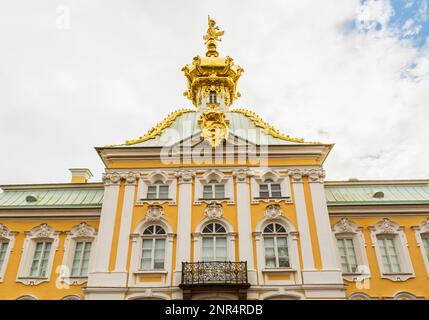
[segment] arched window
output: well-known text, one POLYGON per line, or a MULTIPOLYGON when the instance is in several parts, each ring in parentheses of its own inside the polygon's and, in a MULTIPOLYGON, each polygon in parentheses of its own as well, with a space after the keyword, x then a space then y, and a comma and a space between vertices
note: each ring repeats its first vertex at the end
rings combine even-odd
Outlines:
POLYGON ((263 235, 265 255, 265 264, 266 268, 285 268, 290 267, 289 255, 288 248, 288 242, 286 229, 281 225, 277 223, 270 223, 265 227, 263 231, 263 235))
POLYGON ((206 199, 220 199, 225 198, 225 188, 224 184, 220 184, 215 180, 210 180, 208 184, 204 185, 203 194, 203 198, 206 199))
POLYGON ((272 198, 281 197, 281 188, 279 183, 273 183, 275 182, 271 179, 266 179, 260 186, 259 191, 260 189, 260 197, 263 198, 272 198))
POLYGON ((166 233, 163 227, 156 225, 151 225, 145 229, 143 233, 142 246, 142 252, 140 268, 143 270, 155 270, 164 269, 165 259, 165 251, 166 233))
POLYGON ((209 102, 210 103, 216 103, 217 101, 217 95, 216 91, 210 91, 209 102))
POLYGON ((211 222, 204 227, 202 231, 202 261, 227 261, 227 236, 225 227, 221 224, 216 222, 211 222))
POLYGON ((168 199, 169 187, 169 186, 165 184, 160 180, 156 180, 153 185, 148 186, 147 193, 147 199, 168 199))

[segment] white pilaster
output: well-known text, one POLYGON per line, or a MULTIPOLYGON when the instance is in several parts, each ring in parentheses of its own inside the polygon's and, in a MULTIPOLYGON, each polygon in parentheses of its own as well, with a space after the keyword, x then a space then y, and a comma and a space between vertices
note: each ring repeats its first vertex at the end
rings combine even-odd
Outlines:
POLYGON ((300 240, 301 250, 303 265, 303 274, 307 271, 314 271, 314 262, 310 231, 306 206, 303 186, 302 175, 298 172, 291 172, 291 174, 293 185, 294 199, 297 217, 298 228, 300 240))
POLYGON ((253 243, 252 235, 250 199, 249 178, 249 172, 247 169, 235 170, 233 174, 236 178, 237 196, 237 215, 238 231, 239 259, 242 261, 247 261, 248 275, 248 280, 250 284, 256 284, 257 277, 256 276, 256 272, 254 266, 253 243))
POLYGON ((192 199, 192 185, 194 174, 194 172, 190 170, 181 170, 176 173, 178 180, 179 187, 178 204, 178 219, 177 232, 176 255, 176 260, 173 281, 174 285, 180 284, 181 278, 182 262, 190 262, 191 240, 191 221, 192 199))
POLYGON ((116 173, 108 173, 103 176, 105 183, 104 194, 99 226, 95 256, 95 260, 93 272, 109 272, 109 263, 115 220, 119 191, 120 175, 116 173))
POLYGON ((327 205, 323 182, 324 172, 320 170, 309 171, 309 182, 315 219, 317 233, 322 263, 322 269, 325 270, 342 272, 335 255, 335 246, 328 214, 327 205))
POLYGON ((134 195, 135 191, 136 179, 137 175, 133 173, 129 173, 125 179, 125 190, 124 195, 122 212, 120 224, 120 228, 118 242, 118 247, 116 259, 116 263, 115 272, 127 273, 126 267, 129 247, 129 242, 131 231, 132 213, 134 202, 134 195))

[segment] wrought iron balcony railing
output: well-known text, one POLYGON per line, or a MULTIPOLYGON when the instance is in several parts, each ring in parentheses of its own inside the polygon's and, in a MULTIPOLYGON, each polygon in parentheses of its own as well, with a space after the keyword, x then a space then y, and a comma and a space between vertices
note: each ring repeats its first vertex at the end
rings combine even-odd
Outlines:
POLYGON ((220 285, 224 284, 233 285, 244 285, 248 284, 247 271, 247 262, 214 261, 208 261, 204 262, 182 262, 182 281, 181 285, 189 286, 190 285, 220 285))

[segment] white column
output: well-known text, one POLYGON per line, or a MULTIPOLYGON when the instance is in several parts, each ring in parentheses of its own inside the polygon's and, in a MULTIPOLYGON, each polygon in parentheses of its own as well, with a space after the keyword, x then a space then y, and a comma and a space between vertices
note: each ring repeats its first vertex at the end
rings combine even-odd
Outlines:
POLYGON ((176 261, 173 281, 174 285, 180 284, 181 278, 182 262, 190 262, 191 242, 191 221, 192 199, 192 185, 194 172, 190 170, 181 170, 176 173, 178 180, 179 187, 178 202, 178 219, 177 232, 176 255, 176 261))
POLYGON ((254 266, 253 243, 252 235, 250 199, 249 178, 249 172, 246 168, 232 172, 236 178, 237 196, 237 215, 238 231, 239 259, 242 261, 247 261, 248 275, 248 281, 252 284, 256 284, 256 272, 254 266))
POLYGON ((308 271, 314 271, 314 262, 310 231, 307 212, 305 199, 303 185, 302 176, 299 171, 292 171, 291 174, 293 186, 294 198, 300 241, 303 266, 302 265, 303 272, 308 271))
POLYGON ((125 179, 125 188, 120 226, 118 242, 118 247, 116 259, 116 263, 115 272, 125 273, 124 276, 124 281, 126 278, 126 268, 129 246, 129 241, 131 232, 132 214, 134 202, 134 197, 137 174, 133 173, 128 173, 125 179))
POLYGON ((340 267, 337 263, 335 255, 335 245, 333 240, 332 231, 330 223, 323 181, 324 174, 322 170, 309 171, 309 182, 315 219, 322 264, 322 268, 325 270, 329 270, 340 271, 340 267))

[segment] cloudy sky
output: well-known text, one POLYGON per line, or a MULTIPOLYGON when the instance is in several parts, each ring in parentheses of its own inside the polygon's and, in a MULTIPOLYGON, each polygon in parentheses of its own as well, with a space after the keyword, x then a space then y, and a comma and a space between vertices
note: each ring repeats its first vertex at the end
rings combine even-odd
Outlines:
POLYGON ((77 0, 16 0, 0 2, 0 138, 2 144, 0 162, 0 184, 56 182, 68 182, 70 167, 89 167, 99 181, 103 166, 93 147, 119 143, 140 136, 175 109, 192 106, 182 95, 186 84, 181 68, 197 54, 204 54, 202 35, 206 31, 207 14, 211 15, 225 32, 219 51, 224 55, 229 55, 246 70, 239 82, 239 91, 243 94, 234 107, 251 109, 285 133, 312 141, 336 143, 325 165, 329 179, 347 179, 352 177, 363 179, 429 178, 429 41, 428 0, 363 1, 353 0, 322 1, 318 0, 239 1, 77 0))

